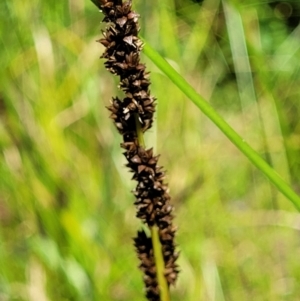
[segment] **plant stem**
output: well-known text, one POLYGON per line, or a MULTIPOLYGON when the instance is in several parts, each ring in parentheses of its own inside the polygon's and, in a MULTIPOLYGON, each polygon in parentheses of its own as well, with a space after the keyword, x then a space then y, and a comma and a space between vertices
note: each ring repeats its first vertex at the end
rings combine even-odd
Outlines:
POLYGON ((133 115, 135 116, 135 121, 136 129, 139 145, 143 147, 144 149, 145 147, 145 145, 143 133, 142 131, 141 124, 139 120, 138 114, 133 115))
MULTIPOLYGON (((165 269, 163 256, 161 243, 159 237, 159 231, 158 227, 154 225, 154 226, 150 227, 151 239, 152 241, 154 257, 156 269, 156 273, 158 284, 159 284, 160 294, 161 301, 170 301, 169 289, 164 273, 164 269, 165 269)), ((135 121, 137 134, 139 145, 145 148, 145 145, 144 138, 140 122, 138 116, 138 114, 135 114, 135 121)))
POLYGON ((276 186, 278 190, 292 202, 298 211, 300 211, 300 198, 293 190, 278 174, 274 169, 270 167, 252 147, 219 115, 201 95, 197 93, 191 85, 156 51, 147 44, 145 43, 143 50, 146 55, 192 102, 217 126, 238 149, 276 186))
POLYGON ((160 292, 161 301, 170 301, 169 288, 166 279, 164 275, 164 261, 162 253, 162 249, 159 237, 159 230, 157 226, 153 226, 151 227, 150 227, 152 243, 153 247, 156 270, 157 278, 159 286, 160 292))

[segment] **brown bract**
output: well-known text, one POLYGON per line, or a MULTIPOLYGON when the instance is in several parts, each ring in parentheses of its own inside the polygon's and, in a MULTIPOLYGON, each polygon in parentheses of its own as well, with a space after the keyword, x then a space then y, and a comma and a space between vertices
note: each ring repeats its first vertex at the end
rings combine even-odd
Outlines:
MULTIPOLYGON (((152 149, 145 149, 138 142, 136 122, 140 122, 139 128, 144 132, 152 126, 155 109, 155 98, 150 95, 149 87, 150 83, 145 64, 140 63, 140 53, 144 44, 137 37, 139 30, 138 21, 139 15, 132 10, 130 1, 123 2, 119 0, 93 0, 98 1, 96 5, 101 9, 104 15, 103 21, 110 24, 103 33, 103 37, 98 41, 106 48, 101 58, 105 59, 105 67, 113 74, 119 76, 120 80, 119 88, 125 93, 124 99, 113 98, 108 109, 111 113, 110 117, 113 121, 118 131, 123 136, 123 142, 120 146, 125 150, 124 154, 127 160, 127 165, 133 174, 133 179, 137 181, 137 185, 133 193, 136 198, 137 217, 150 227, 157 225, 165 263, 165 274, 168 284, 174 284, 179 270, 175 262, 178 257, 175 248, 174 238, 176 229, 172 224, 173 217, 172 213, 173 209, 168 191, 168 186, 164 183, 165 173, 162 168, 157 164, 159 156, 155 156, 152 149)), ((155 301, 159 300, 159 290, 156 277, 156 270, 153 255, 152 240, 143 232, 138 232, 138 236, 134 240, 138 256, 141 262, 140 268, 144 271, 144 280, 146 287, 146 295, 149 300, 155 301)))

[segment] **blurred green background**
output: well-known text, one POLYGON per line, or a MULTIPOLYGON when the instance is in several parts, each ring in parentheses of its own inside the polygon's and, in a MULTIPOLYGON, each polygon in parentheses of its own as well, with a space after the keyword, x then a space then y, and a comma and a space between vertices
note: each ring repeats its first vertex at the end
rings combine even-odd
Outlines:
MULTIPOLYGON (((134 187, 119 146, 121 139, 109 118, 109 112, 105 109, 111 97, 121 93, 117 89, 118 80, 106 71, 99 57, 104 48, 94 41, 101 37, 102 15, 89 0, 49 1, 2 0, 0 4, 0 250, 0 301, 129 300, 144 300, 142 277, 132 243, 132 238, 141 225, 135 217, 134 199, 130 192, 134 187)), ((176 212, 175 224, 179 226, 177 241, 181 255, 179 261, 181 271, 176 288, 172 289, 173 301, 299 300, 300 283, 299 240, 300 216, 289 202, 268 181, 178 89, 146 57, 142 56, 151 72, 151 91, 158 99, 156 123, 146 136, 147 147, 154 146, 156 152, 161 154, 160 163, 168 170, 168 181, 176 212)), ((135 0, 133 6, 140 14, 141 35, 185 77, 238 132, 296 191, 300 192, 300 25, 300 1, 247 1, 135 0)))

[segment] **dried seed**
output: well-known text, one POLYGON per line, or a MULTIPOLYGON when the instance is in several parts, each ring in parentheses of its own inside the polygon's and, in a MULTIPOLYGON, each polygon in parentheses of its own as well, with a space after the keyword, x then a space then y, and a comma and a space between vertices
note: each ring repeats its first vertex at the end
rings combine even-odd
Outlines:
POLYGON ((141 163, 141 158, 137 155, 136 155, 130 159, 131 162, 137 164, 141 163))
POLYGON ((128 36, 127 36, 123 38, 123 41, 130 45, 131 46, 135 47, 135 45, 133 43, 133 39, 132 35, 128 36))
POLYGON ((123 27, 127 20, 127 17, 123 16, 122 18, 118 18, 116 21, 117 24, 121 27, 123 27))

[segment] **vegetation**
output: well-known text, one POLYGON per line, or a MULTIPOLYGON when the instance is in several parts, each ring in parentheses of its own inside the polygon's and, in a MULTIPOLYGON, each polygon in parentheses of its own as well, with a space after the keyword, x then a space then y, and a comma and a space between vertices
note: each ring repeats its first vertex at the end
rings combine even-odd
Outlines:
MULTIPOLYGON (((62 1, 29 1, 5 0, 1 2, 0 103, 0 300, 117 300, 142 300, 143 281, 131 239, 142 225, 135 217, 134 198, 130 192, 134 187, 120 150, 121 139, 108 117, 110 113, 105 109, 112 95, 118 95, 117 80, 107 72, 99 58, 105 48, 96 42, 101 36, 102 16, 91 1, 78 0, 62 1)), ((147 146, 156 144, 155 153, 161 153, 160 161, 168 171, 168 180, 176 215, 175 222, 179 226, 177 241, 181 253, 178 262, 181 270, 176 287, 171 292, 173 301, 216 300, 299 300, 300 278, 298 254, 300 247, 298 236, 300 216, 293 205, 223 134, 147 57, 143 56, 151 75, 151 92, 158 100, 156 122, 145 138, 147 146)), ((300 75, 299 26, 300 4, 296 1, 229 1, 209 0, 200 1, 182 0, 147 1, 135 0, 132 7, 140 13, 141 35, 147 43, 169 62, 252 147, 271 165, 296 193, 300 193, 300 155, 299 88, 300 75)))

